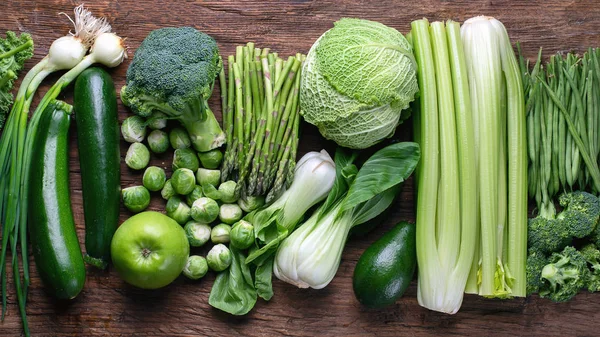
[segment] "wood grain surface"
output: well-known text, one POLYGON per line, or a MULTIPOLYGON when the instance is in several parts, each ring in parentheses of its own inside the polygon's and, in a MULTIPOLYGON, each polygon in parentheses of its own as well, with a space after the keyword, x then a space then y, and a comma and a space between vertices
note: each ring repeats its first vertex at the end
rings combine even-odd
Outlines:
MULTIPOLYGON (((70 302, 58 302, 46 295, 32 264, 32 282, 27 309, 31 331, 34 336, 271 336, 279 335, 300 336, 427 336, 431 335, 512 336, 600 336, 600 294, 581 293, 575 300, 562 304, 555 304, 537 297, 500 301, 466 295, 460 312, 452 316, 422 309, 416 301, 416 282, 395 305, 382 310, 369 310, 359 305, 353 294, 351 279, 355 263, 363 250, 399 220, 414 220, 412 184, 409 180, 386 223, 364 237, 349 239, 337 276, 327 288, 322 290, 301 290, 279 281, 274 281, 275 296, 269 303, 260 300, 253 311, 245 317, 233 317, 210 307, 207 302, 214 276, 210 274, 199 282, 191 282, 181 278, 166 288, 154 291, 143 291, 127 285, 110 269, 104 272, 89 268, 85 288, 78 298, 70 302)), ((505 24, 513 42, 521 41, 527 56, 533 59, 539 47, 543 47, 545 56, 560 51, 582 51, 591 46, 600 46, 600 8, 597 1, 411 1, 244 1, 102 1, 87 2, 94 14, 107 17, 116 32, 125 37, 131 57, 145 36, 153 29, 168 26, 191 25, 213 36, 217 41, 223 55, 234 54, 235 46, 252 40, 260 47, 269 47, 283 55, 308 51, 312 43, 340 17, 355 17, 376 20, 407 33, 412 20, 426 17, 432 21, 450 19, 461 21, 476 15, 493 15, 505 24)), ((27 70, 45 55, 51 42, 69 31, 69 21, 58 12, 70 12, 77 3, 72 1, 36 0, 30 1, 5 1, 1 6, 0 31, 13 30, 32 33, 36 44, 35 57, 27 63, 27 70)), ((70 175, 72 199, 79 237, 82 243, 84 227, 76 139, 72 135, 70 175)), ((22 333, 14 293, 11 288, 8 316, 0 326, 0 336, 17 336, 22 333)), ((334 149, 333 144, 324 141, 313 126, 304 125, 300 146, 301 154, 309 150, 334 149)), ((141 184, 141 173, 131 171, 122 163, 122 187, 141 184)), ((118 89, 124 84, 127 62, 111 72, 118 89)), ((169 168, 172 157, 167 155, 153 157, 151 164, 169 168)), ((162 211, 165 202, 155 194, 150 209, 162 211)), ((402 125, 397 133, 401 139, 410 139, 410 126, 402 125)), ((210 104, 220 119, 218 96, 216 91, 210 104)), ((57 76, 51 76, 36 96, 38 100, 57 76)), ((120 104, 120 120, 128 117, 128 111, 120 104)), ((71 101, 71 91, 69 87, 62 98, 71 101)), ((122 209, 121 222, 131 215, 122 209)), ((126 143, 121 141, 122 158, 127 148, 126 143)))

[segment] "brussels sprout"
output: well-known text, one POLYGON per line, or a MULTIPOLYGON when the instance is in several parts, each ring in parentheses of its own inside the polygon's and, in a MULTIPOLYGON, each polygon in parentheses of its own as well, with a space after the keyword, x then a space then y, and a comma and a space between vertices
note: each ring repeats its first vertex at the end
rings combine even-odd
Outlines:
POLYGON ((207 261, 204 257, 196 255, 191 255, 188 259, 186 264, 183 270, 183 274, 188 278, 192 280, 197 280, 205 276, 208 271, 208 265, 207 261))
POLYGON ((227 224, 232 224, 238 221, 242 218, 243 213, 240 207, 236 204, 224 204, 220 206, 219 215, 219 219, 223 222, 227 224))
POLYGON ((147 120, 147 124, 150 129, 157 130, 165 128, 167 124, 166 114, 165 114, 161 112, 154 112, 151 117, 147 120))
POLYGON ((140 143, 132 143, 128 149, 125 159, 125 163, 132 169, 136 170, 140 170, 144 168, 148 165, 150 158, 150 152, 144 144, 140 143))
POLYGON ((169 134, 169 138, 172 148, 176 149, 189 148, 191 144, 191 142, 190 138, 188 134, 184 129, 180 128, 173 128, 169 134))
POLYGON ((215 169, 219 168, 223 158, 223 154, 222 153, 219 149, 215 149, 207 152, 202 152, 198 154, 198 156, 203 167, 209 169, 215 169))
POLYGON ((241 198, 238 200, 238 204, 243 211, 249 213, 261 207, 265 204, 265 200, 264 196, 248 196, 245 198, 241 198))
POLYGON ((199 163, 198 158, 195 151, 189 148, 185 148, 183 149, 175 149, 174 153, 172 165, 172 170, 176 170, 180 168, 186 168, 191 170, 196 173, 199 167, 199 163))
POLYGON ((208 266, 211 270, 219 272, 224 270, 228 268, 231 264, 232 258, 231 254, 229 250, 225 245, 221 244, 217 244, 211 248, 207 255, 206 259, 208 264, 208 266))
POLYGON ((219 213, 219 207, 216 201, 212 199, 205 197, 201 197, 195 201, 192 205, 191 210, 191 215, 194 220, 204 223, 210 223, 214 221, 218 217, 219 213))
POLYGON ((161 191, 161 195, 163 199, 168 200, 172 197, 176 195, 176 194, 172 186, 171 181, 169 178, 165 183, 161 191))
POLYGON ((185 232, 189 242, 190 246, 194 247, 198 247, 203 246, 207 242, 208 242, 211 237, 211 227, 207 224, 202 223, 194 221, 188 221, 184 227, 185 232))
POLYGON ((154 153, 160 154, 166 152, 169 148, 170 142, 169 144, 169 139, 167 133, 161 130, 154 130, 148 135, 147 140, 150 150, 154 153))
POLYGON ((233 226, 230 235, 230 244, 234 247, 240 249, 247 249, 253 244, 255 239, 254 234, 254 228, 252 224, 245 220, 241 220, 233 226))
POLYGON ((202 197, 203 197, 202 188, 201 186, 197 185, 196 185, 192 191, 192 192, 187 195, 186 198, 186 203, 191 207, 193 203, 193 202, 202 197))
POLYGON ((124 206, 129 210, 134 213, 138 213, 144 210, 149 206, 151 197, 149 191, 143 186, 132 186, 134 187, 129 187, 122 190, 122 195, 124 206))
POLYGON ((175 195, 169 199, 166 205, 166 211, 167 215, 173 219, 181 225, 183 225, 190 220, 190 208, 187 204, 183 202, 179 196, 175 195))
POLYGON ((171 183, 175 192, 182 195, 186 195, 192 192, 195 186, 196 181, 194 173, 189 169, 181 168, 174 171, 171 177, 171 183))
POLYGON ((127 142, 131 143, 142 142, 146 135, 146 123, 142 117, 136 115, 127 118, 123 122, 121 126, 121 130, 123 137, 127 142))
POLYGON ((221 200, 221 194, 214 185, 208 184, 202 186, 203 195, 214 200, 221 200))
POLYGON ((219 224, 213 228, 212 227, 210 238, 211 236, 211 242, 215 244, 222 243, 227 243, 231 240, 230 239, 231 226, 223 223, 219 224))
POLYGON ((202 186, 207 185, 211 185, 215 186, 215 187, 219 185, 221 178, 221 172, 218 170, 211 170, 203 168, 199 168, 197 171, 196 175, 197 183, 202 186))
POLYGON ((237 183, 234 181, 229 180, 223 183, 219 186, 218 190, 220 193, 220 200, 225 203, 235 203, 238 199, 236 192, 237 183))
POLYGON ((166 181, 166 175, 164 169, 156 166, 149 166, 145 171, 143 177, 143 186, 147 188, 150 191, 157 191, 161 190, 164 186, 166 181))

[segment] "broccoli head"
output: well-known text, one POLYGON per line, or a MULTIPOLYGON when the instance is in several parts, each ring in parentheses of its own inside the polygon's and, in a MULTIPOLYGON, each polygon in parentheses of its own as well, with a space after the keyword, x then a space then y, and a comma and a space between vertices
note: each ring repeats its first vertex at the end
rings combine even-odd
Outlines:
POLYGON ((526 263, 526 291, 527 295, 539 292, 540 285, 542 284, 542 277, 541 279, 542 270, 548 262, 548 258, 540 252, 534 251, 529 251, 526 263))
POLYGON ((207 102, 212 93, 215 80, 223 67, 216 42, 212 37, 191 27, 181 27, 179 28, 163 28, 152 31, 144 40, 136 52, 126 74, 126 84, 121 90, 121 100, 135 113, 143 117, 150 117, 156 112, 161 112, 174 119, 178 119, 187 130, 195 150, 202 152, 209 151, 222 145, 225 141, 225 136, 207 102))
POLYGON ((600 252, 594 244, 588 244, 580 249, 581 254, 588 264, 590 270, 586 284, 587 289, 591 292, 595 292, 600 291, 600 252))
POLYGON ((600 202, 598 198, 593 195, 586 192, 579 191, 562 194, 559 198, 559 201, 564 210, 554 217, 554 212, 550 211, 540 212, 537 218, 529 219, 528 226, 528 246, 533 250, 546 254, 556 252, 571 244, 574 238, 584 238, 594 232, 600 215, 600 202))
POLYGON ((539 288, 539 294, 541 297, 548 298, 556 302, 562 302, 570 300, 585 286, 589 276, 589 271, 587 267, 587 263, 581 253, 571 246, 566 246, 561 253, 553 253, 548 260, 549 263, 543 267, 541 274, 542 283, 539 288))
POLYGON ((12 104, 13 98, 11 92, 14 82, 23 66, 25 61, 33 56, 33 40, 29 34, 23 33, 18 36, 13 31, 7 31, 5 39, 0 38, 0 129, 2 129, 12 104))

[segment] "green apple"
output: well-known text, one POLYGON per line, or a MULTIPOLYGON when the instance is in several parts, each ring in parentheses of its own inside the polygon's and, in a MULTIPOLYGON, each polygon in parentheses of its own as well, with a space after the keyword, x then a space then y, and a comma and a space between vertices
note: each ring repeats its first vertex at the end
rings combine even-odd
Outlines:
POLYGON ((185 266, 189 255, 189 244, 184 229, 174 220, 163 214, 156 212, 147 211, 134 215, 123 223, 114 234, 111 244, 111 253, 114 266, 121 278, 129 284, 145 289, 154 289, 166 286, 176 279, 181 273, 185 266))

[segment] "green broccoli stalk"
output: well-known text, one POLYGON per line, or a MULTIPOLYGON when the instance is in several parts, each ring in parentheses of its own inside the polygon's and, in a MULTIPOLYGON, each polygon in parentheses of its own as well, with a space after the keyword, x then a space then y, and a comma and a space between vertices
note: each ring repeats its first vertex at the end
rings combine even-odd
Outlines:
POLYGON ((531 250, 547 254, 559 251, 565 247, 571 244, 574 238, 583 238, 593 233, 596 228, 600 214, 600 202, 598 198, 586 192, 579 191, 562 194, 559 199, 560 204, 564 210, 554 217, 552 209, 541 209, 538 217, 529 220, 528 227, 528 245, 531 250))
POLYGON ((136 52, 127 72, 125 85, 121 90, 121 99, 125 105, 131 108, 133 112, 143 117, 151 117, 154 112, 162 112, 170 118, 179 120, 189 133, 192 144, 197 151, 204 152, 217 148, 225 143, 225 136, 207 102, 212 93, 214 83, 222 67, 217 44, 213 38, 191 27, 182 27, 178 28, 163 28, 152 31, 144 40, 136 52))
POLYGON ((580 290, 584 288, 588 279, 589 271, 587 267, 587 263, 582 254, 573 247, 567 245, 561 253, 553 253, 549 259, 549 263, 543 268, 541 273, 542 283, 539 289, 539 294, 541 297, 548 298, 556 302, 562 302, 567 301, 574 297, 580 290))
POLYGON ((588 264, 590 268, 589 269, 590 271, 586 283, 586 288, 591 292, 595 292, 600 291, 600 252, 594 244, 588 244, 580 249, 581 254, 588 264))

